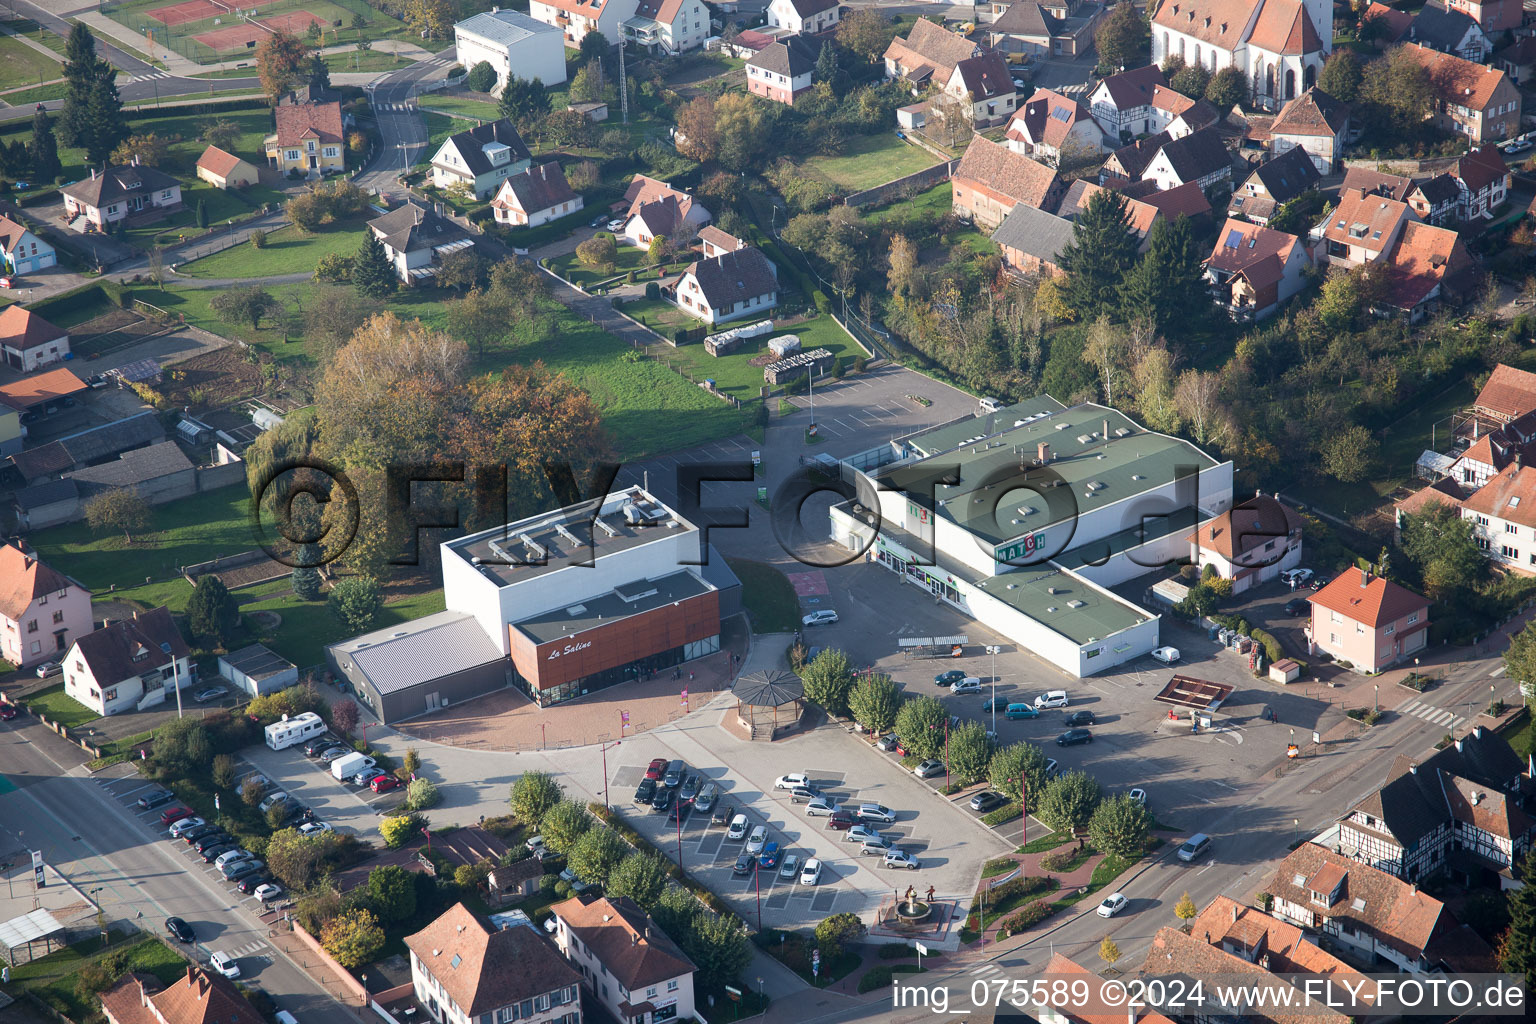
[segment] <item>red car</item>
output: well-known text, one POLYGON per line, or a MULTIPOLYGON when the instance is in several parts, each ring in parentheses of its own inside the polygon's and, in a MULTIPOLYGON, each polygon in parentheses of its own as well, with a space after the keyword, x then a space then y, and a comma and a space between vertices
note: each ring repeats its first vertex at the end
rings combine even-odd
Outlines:
POLYGON ((13 706, 8 704, 0 705, 0 720, 9 721, 15 719, 17 715, 17 709, 13 706))
POLYGON ((833 830, 845 831, 851 828, 854 823, 854 818, 848 813, 844 811, 838 811, 828 816, 826 827, 833 830))
POLYGON ((392 776, 386 775, 379 775, 372 779, 369 784, 374 793, 381 793, 389 791, 400 787, 400 782, 392 776))
POLYGON ((193 816, 193 812, 184 805, 178 804, 161 812, 160 819, 163 826, 168 826, 179 820, 193 816))
POLYGON ((664 777, 669 761, 663 757, 650 762, 645 774, 645 778, 656 780, 660 780, 664 777))

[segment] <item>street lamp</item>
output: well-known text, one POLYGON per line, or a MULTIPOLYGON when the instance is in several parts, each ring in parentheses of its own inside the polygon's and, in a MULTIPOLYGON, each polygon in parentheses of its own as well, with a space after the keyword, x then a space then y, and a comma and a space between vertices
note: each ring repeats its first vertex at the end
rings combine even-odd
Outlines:
POLYGON ((1373 712, 1379 711, 1379 684, 1373 684, 1373 712))
POLYGON ((1493 716, 1495 713, 1494 709, 1495 705, 1495 694, 1496 690, 1494 684, 1490 684, 1490 694, 1489 715, 1493 716))
POLYGON ((986 649, 990 656, 991 665, 989 670, 991 681, 991 696, 992 732, 996 735, 996 687, 995 656, 999 648, 995 645, 988 645, 986 649))
POLYGON ((177 702, 178 718, 184 717, 179 679, 179 661, 173 653, 170 642, 162 641, 160 645, 163 653, 171 655, 173 668, 173 681, 175 689, 177 702))
POLYGON ((1299 842, 1299 818, 1293 818, 1293 846, 1299 842))
POLYGON ((620 741, 615 741, 614 743, 600 746, 600 750, 602 755, 604 791, 604 796, 605 808, 609 808, 609 798, 608 794, 609 778, 606 768, 606 750, 618 747, 620 741))

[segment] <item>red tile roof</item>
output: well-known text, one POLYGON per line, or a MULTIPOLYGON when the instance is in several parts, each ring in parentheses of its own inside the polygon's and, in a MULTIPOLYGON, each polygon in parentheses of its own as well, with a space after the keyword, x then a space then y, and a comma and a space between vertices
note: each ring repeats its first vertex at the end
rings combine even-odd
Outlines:
POLYGON ((200 169, 206 170, 219 177, 227 177, 234 172, 241 162, 241 158, 214 146, 209 145, 198 159, 196 166, 200 169))
POLYGON ((1217 242, 1206 262, 1212 269, 1245 276, 1256 290, 1278 282, 1293 252, 1302 243, 1297 236, 1234 218, 1229 218, 1217 235, 1217 242))
POLYGON ((1395 508, 1398 512, 1411 515, 1420 513, 1428 507, 1437 504, 1442 504, 1455 508, 1460 508, 1464 494, 1459 484, 1447 477, 1417 491, 1395 504, 1395 508))
POLYGON ((24 351, 67 336, 68 332, 52 324, 40 316, 14 303, 0 312, 0 344, 24 351))
POLYGON ((517 924, 497 931, 459 902, 416 934, 406 937, 405 943, 425 969, 465 1014, 474 1017, 519 1001, 579 984, 580 975, 543 936, 532 928, 517 924))
POLYGON ((1492 100, 1495 91, 1506 79, 1505 73, 1451 54, 1442 53, 1415 43, 1405 43, 1402 48, 1405 53, 1412 57, 1429 71, 1436 93, 1444 100, 1454 99, 1455 103, 1478 110, 1486 108, 1492 100))
POLYGON ((651 918, 625 896, 585 901, 575 897, 549 908, 581 941, 614 978, 633 993, 694 972, 697 967, 651 918))
POLYGON ((1166 218, 1173 220, 1180 216, 1195 217, 1211 213, 1212 208, 1204 192, 1196 182, 1187 182, 1170 189, 1155 192, 1139 197, 1141 202, 1157 209, 1166 218))
POLYGON ((1057 174, 1052 168, 1010 150, 1006 146, 978 136, 971 141, 953 175, 953 179, 963 179, 994 193, 1037 208, 1043 207, 1058 184, 1057 174))
POLYGON ((1536 468, 1510 464, 1475 492, 1462 501, 1462 507, 1475 513, 1496 517, 1522 525, 1536 527, 1536 468))
POLYGON ((1383 301, 1400 309, 1411 310, 1427 299, 1446 277, 1470 263, 1470 259, 1456 231, 1410 220, 1404 226, 1399 243, 1392 252, 1387 270, 1387 285, 1383 301))
POLYGON ((1322 51, 1323 45, 1304 5, 1298 0, 1266 0, 1249 39, 1251 46, 1276 54, 1298 56, 1322 51))
POLYGON ((1340 195, 1353 191, 1365 194, 1379 194, 1397 201, 1405 200, 1414 187, 1414 182, 1409 178, 1380 172, 1372 169, 1351 167, 1346 169, 1344 179, 1340 186, 1340 195))
POLYGON ((275 110, 277 144, 281 146, 294 146, 307 139, 314 138, 317 142, 332 143, 341 142, 343 129, 340 102, 319 103, 310 102, 302 104, 281 104, 275 110))
POLYGON ((1092 119, 1089 110, 1077 99, 1059 94, 1047 89, 1038 89, 1015 111, 1008 123, 1006 138, 1060 148, 1077 124, 1086 123, 1094 126, 1094 135, 1098 134, 1097 124, 1092 119))
POLYGON ((897 37, 892 40, 884 54, 885 59, 892 60, 909 74, 922 66, 930 68, 936 80, 947 81, 957 64, 979 52, 979 45, 966 37, 949 31, 931 21, 920 18, 914 24, 906 38, 897 37))
POLYGON ((1166 87, 1166 80, 1160 68, 1156 64, 1120 72, 1103 79, 1101 84, 1107 91, 1112 102, 1118 110, 1123 111, 1151 104, 1155 87, 1166 87))
POLYGON ((1536 373, 1520 369, 1500 363, 1494 370, 1473 404, 1473 408, 1506 420, 1515 418, 1536 409, 1536 373))
POLYGON ((1213 551, 1229 562, 1240 560, 1242 565, 1253 566, 1268 564, 1262 557, 1244 558, 1248 553, 1273 541, 1278 541, 1272 561, 1283 554, 1285 540, 1293 532, 1302 529, 1301 517, 1289 507, 1271 497, 1259 495, 1244 500, 1229 510, 1203 524, 1185 539, 1198 543, 1202 549, 1213 551))
POLYGON ((1413 13, 1396 9, 1373 0, 1361 20, 1379 18, 1384 19, 1383 24, 1386 28, 1386 41, 1394 42, 1406 32, 1413 20, 1413 13))
POLYGON ((1352 568, 1341 574, 1310 599, 1314 607, 1338 612, 1347 619, 1374 628, 1394 622, 1416 611, 1424 612, 1429 604, 1428 599, 1386 579, 1352 568))
POLYGON ((41 373, 4 385, 0 385, 0 402, 20 410, 58 398, 74 394, 87 389, 87 385, 67 368, 58 368, 41 373))
POLYGON ((1153 17, 1153 23, 1229 51, 1237 48, 1260 0, 1165 0, 1153 17))
POLYGON ((130 973, 101 996, 103 1008, 117 1024, 263 1024, 263 1019, 229 980, 200 966, 188 965, 186 974, 160 992, 154 977, 130 973))
POLYGON ((62 591, 72 585, 68 578, 40 561, 35 554, 25 553, 13 543, 0 546, 0 614, 14 621, 18 621, 35 599, 62 591))
MULTIPOLYGON (((1119 1010, 1112 1012, 1097 1013, 1072 1011, 1063 1007, 1054 1007, 1051 1012, 1077 1024, 1154 1024, 1174 1024, 1169 1018, 1155 1011, 1133 1011, 1119 1010)), ((1091 973, 1088 969, 1059 953, 1052 952, 1043 972, 1048 975, 1083 974, 1091 973)))
POLYGON ((1403 221, 1417 221, 1416 217, 1405 203, 1379 196, 1364 196, 1356 192, 1342 194, 1337 208, 1328 215, 1324 235, 1327 240, 1350 246, 1357 246, 1376 253, 1384 252, 1394 240, 1398 224, 1403 221))
POLYGON ((1473 195, 1509 177, 1510 173, 1502 154, 1495 146, 1487 145, 1463 156, 1456 163, 1451 173, 1464 184, 1473 195))
POLYGON ((1318 137, 1331 137, 1341 135, 1345 130, 1349 115, 1349 106, 1313 87, 1286 104, 1269 128, 1270 135, 1318 137))

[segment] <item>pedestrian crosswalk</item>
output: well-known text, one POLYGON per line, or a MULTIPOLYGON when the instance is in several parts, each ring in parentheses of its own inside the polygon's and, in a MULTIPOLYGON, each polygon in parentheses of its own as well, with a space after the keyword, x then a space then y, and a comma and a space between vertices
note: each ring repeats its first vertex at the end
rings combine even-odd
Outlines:
POLYGON ((425 59, 419 63, 429 66, 440 67, 448 67, 453 66, 457 61, 451 57, 434 57, 425 59))
POLYGON ((1436 725, 1448 728, 1453 728, 1461 724, 1466 719, 1442 708, 1416 700, 1398 709, 1399 713, 1412 715, 1436 725))
POLYGON ((268 944, 264 941, 259 940, 228 950, 231 956, 238 958, 250 956, 268 948, 268 944))
POLYGON ((977 966, 969 972, 978 977, 984 977, 1002 972, 1003 968, 995 962, 988 962, 977 966))
POLYGON ((169 72, 161 70, 156 70, 133 75, 128 80, 128 84, 155 79, 165 79, 173 77, 169 72))
POLYGON ((385 112, 396 112, 403 113, 414 112, 416 108, 414 104, 408 103, 390 103, 386 102, 375 105, 377 110, 385 112))

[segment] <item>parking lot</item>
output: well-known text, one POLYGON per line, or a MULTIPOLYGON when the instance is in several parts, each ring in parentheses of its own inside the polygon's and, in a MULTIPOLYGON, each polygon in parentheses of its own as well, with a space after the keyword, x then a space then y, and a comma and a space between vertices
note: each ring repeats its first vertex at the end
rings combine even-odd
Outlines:
POLYGON ((305 756, 303 743, 277 751, 264 746, 252 746, 243 750, 243 756, 277 788, 288 792, 292 798, 309 807, 317 820, 323 820, 339 831, 366 834, 376 830, 379 818, 391 812, 405 800, 404 786, 378 795, 367 788, 336 780, 324 762, 305 756))

